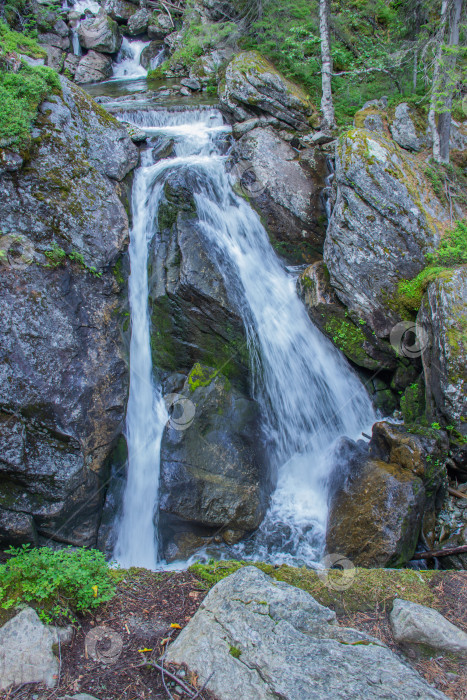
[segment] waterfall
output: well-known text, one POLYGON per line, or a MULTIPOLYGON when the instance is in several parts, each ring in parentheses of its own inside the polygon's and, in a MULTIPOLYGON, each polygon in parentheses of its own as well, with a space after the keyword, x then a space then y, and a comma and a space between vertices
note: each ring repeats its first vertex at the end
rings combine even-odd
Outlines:
MULTIPOLYGON (((250 541, 233 549, 237 556, 311 564, 321 556, 327 516, 327 484, 332 466, 333 446, 341 435, 355 438, 375 420, 372 405, 359 379, 342 356, 311 322, 297 294, 295 276, 285 268, 275 254, 259 217, 243 198, 234 193, 219 140, 226 128, 216 109, 184 112, 131 112, 120 115, 121 119, 135 123, 152 135, 170 136, 176 143, 176 156, 150 165, 146 159, 137 172, 133 192, 133 225, 130 250, 131 269, 130 292, 132 334, 131 346, 130 397, 127 418, 127 438, 129 442, 129 472, 124 512, 116 554, 119 560, 128 564, 142 564, 142 549, 149 547, 147 533, 143 531, 144 510, 151 500, 150 521, 157 509, 158 449, 166 417, 159 388, 152 385, 146 267, 149 238, 157 234, 153 227, 164 179, 175 168, 190 168, 197 173, 194 195, 202 234, 208 241, 229 293, 244 321, 251 360, 253 394, 261 409, 264 446, 274 487, 268 511, 262 525, 250 541)), ((153 525, 149 540, 157 539, 153 525)))
POLYGON ((76 27, 71 28, 72 40, 72 44, 73 54, 76 56, 81 56, 82 54, 81 46, 80 45, 78 31, 76 27))
POLYGON ((116 61, 113 65, 113 78, 130 78, 147 77, 147 70, 140 64, 141 54, 145 47, 149 45, 149 42, 137 40, 131 41, 124 36, 116 61))

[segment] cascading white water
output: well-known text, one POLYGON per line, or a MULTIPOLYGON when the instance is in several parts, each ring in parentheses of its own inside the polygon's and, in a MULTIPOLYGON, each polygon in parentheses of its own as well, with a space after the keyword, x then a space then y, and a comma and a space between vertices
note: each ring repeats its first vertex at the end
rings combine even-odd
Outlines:
MULTIPOLYGON (((119 524, 114 557, 121 566, 142 566, 154 570, 158 561, 157 516, 161 437, 168 415, 160 388, 153 380, 150 340, 150 324, 148 306, 148 246, 156 231, 154 226, 165 177, 175 167, 182 167, 209 157, 210 140, 207 134, 213 115, 192 112, 192 123, 186 125, 187 117, 183 115, 183 124, 179 127, 171 125, 167 128, 178 141, 176 148, 176 158, 153 163, 150 149, 143 154, 142 163, 136 174, 132 192, 132 209, 133 221, 129 249, 131 272, 129 280, 129 296, 131 323, 130 364, 130 387, 126 425, 126 435, 128 450, 128 473, 124 499, 122 519, 119 524)), ((173 117, 167 113, 141 112, 136 121, 150 133, 160 131, 163 124, 173 117)), ((134 120, 134 113, 124 113, 119 115, 123 121, 134 120)), ((218 128, 222 129, 222 120, 217 117, 218 128)))
MULTIPOLYGON (((374 419, 372 404, 358 378, 334 346, 314 327, 297 295, 294 276, 287 271, 276 256, 258 216, 244 199, 234 193, 217 140, 219 132, 225 131, 220 114, 214 110, 201 112, 149 113, 125 113, 121 118, 139 125, 152 135, 169 135, 176 140, 176 156, 142 168, 137 173, 133 197, 134 226, 132 232, 130 293, 132 322, 131 379, 135 388, 135 376, 144 377, 145 387, 154 390, 148 379, 151 372, 149 342, 146 263, 148 236, 154 233, 151 229, 165 177, 175 168, 192 168, 197 173, 195 199, 202 232, 211 243, 211 248, 224 277, 227 289, 245 323, 252 366, 253 393, 261 408, 266 455, 275 488, 264 522, 248 545, 237 546, 238 556, 259 557, 264 560, 313 563, 321 556, 327 515, 327 482, 332 465, 332 448, 338 438, 345 435, 355 439, 374 419), (139 279, 131 283, 136 273, 139 279)), ((133 564, 140 562, 128 539, 123 557, 122 538, 130 521, 132 507, 142 519, 142 504, 135 495, 144 491, 146 463, 130 456, 129 476, 117 558, 133 564)), ((149 399, 143 409, 140 385, 136 393, 131 390, 127 421, 129 441, 132 437, 131 426, 145 420, 144 436, 155 422, 148 423, 149 399)), ((153 408, 151 422, 157 413, 157 434, 159 440, 166 414, 153 408)), ((139 547, 143 532, 140 527, 133 535, 139 547)), ((151 458, 154 470, 158 458, 153 454, 151 458)), ((152 520, 155 504, 149 512, 152 520)), ((152 480, 150 490, 155 492, 152 480)))
POLYGON ((82 55, 81 44, 80 46, 78 31, 76 27, 75 27, 71 29, 72 39, 72 44, 73 54, 76 56, 80 56, 82 55))
MULTIPOLYGON (((147 76, 148 70, 141 65, 141 55, 144 49, 151 42, 135 40, 130 41, 124 36, 121 47, 113 67, 113 79, 135 79, 147 76)), ((161 48, 157 55, 151 59, 150 68, 153 69, 160 65, 164 59, 165 49, 161 48)))

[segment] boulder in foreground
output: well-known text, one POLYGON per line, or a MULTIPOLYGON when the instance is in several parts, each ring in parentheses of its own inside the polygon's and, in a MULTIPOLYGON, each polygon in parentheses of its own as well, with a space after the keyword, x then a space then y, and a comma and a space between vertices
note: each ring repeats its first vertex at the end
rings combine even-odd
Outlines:
POLYGON ((189 670, 198 674, 201 685, 207 681, 207 688, 221 700, 236 700, 240 698, 302 700, 397 698, 428 700, 447 697, 430 686, 413 670, 402 662, 380 641, 356 630, 337 626, 334 612, 318 603, 311 595, 286 583, 274 581, 255 567, 245 567, 219 582, 210 592, 193 618, 168 650, 167 661, 188 666, 189 670))

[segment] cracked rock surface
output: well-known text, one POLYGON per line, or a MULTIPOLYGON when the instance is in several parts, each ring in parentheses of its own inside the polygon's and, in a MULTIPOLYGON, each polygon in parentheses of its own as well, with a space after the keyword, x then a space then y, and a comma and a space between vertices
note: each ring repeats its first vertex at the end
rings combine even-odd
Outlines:
POLYGON ((243 568, 218 583, 210 592, 195 615, 168 651, 167 661, 186 665, 199 676, 200 685, 208 679, 207 688, 221 700, 237 700, 242 697, 258 700, 311 700, 359 698, 365 700, 376 698, 394 699, 441 698, 447 697, 430 686, 411 668, 402 661, 380 641, 354 629, 339 627, 333 611, 321 605, 309 594, 288 584, 275 581, 252 566, 243 568))

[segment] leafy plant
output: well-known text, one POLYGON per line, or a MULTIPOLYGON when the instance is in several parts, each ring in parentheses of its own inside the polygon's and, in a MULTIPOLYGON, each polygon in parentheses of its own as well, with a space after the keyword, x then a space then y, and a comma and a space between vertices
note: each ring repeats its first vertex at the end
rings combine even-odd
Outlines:
POLYGON ((0 566, 0 605, 4 610, 24 604, 32 605, 36 608, 41 619, 47 623, 62 619, 73 620, 76 613, 86 613, 96 608, 113 597, 115 593, 115 585, 103 553, 96 550, 78 549, 74 551, 70 548, 54 551, 48 547, 32 548, 27 544, 19 548, 10 547, 7 552, 11 557, 6 563, 0 566))

